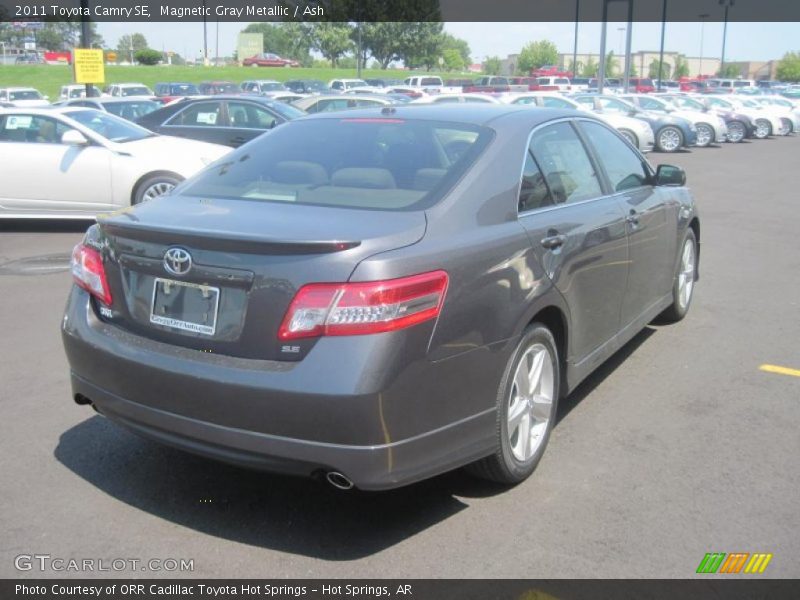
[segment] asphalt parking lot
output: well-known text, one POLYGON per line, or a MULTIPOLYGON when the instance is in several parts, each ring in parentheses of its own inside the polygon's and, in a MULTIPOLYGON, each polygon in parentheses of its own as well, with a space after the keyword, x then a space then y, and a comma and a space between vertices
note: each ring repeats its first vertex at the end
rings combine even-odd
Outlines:
MULTIPOLYGON (((764 577, 800 577, 800 433, 800 378, 758 370, 762 363, 800 369, 800 210, 797 177, 800 135, 696 150, 675 155, 651 154, 651 161, 682 165, 701 209, 701 277, 689 316, 677 325, 648 327, 564 402, 547 452, 535 475, 514 489, 501 489, 456 472, 400 490, 375 494, 337 492, 314 482, 262 474, 214 463, 141 439, 72 402, 58 327, 70 282, 68 255, 86 224, 0 224, 0 329, 3 339, 0 366, 0 577, 92 575, 15 570, 14 556, 40 553, 63 558, 194 559, 192 573, 145 573, 150 576, 473 578, 477 577, 691 577, 706 552, 768 552, 774 554, 764 577)), ((142 576, 128 569, 118 576, 142 576)))

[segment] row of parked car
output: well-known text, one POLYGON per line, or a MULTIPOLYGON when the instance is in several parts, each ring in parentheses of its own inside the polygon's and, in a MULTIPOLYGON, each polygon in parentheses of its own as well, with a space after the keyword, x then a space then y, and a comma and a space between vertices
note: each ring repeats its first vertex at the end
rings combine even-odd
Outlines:
POLYGON ((800 108, 795 100, 778 95, 699 94, 678 92, 639 94, 541 91, 488 93, 449 93, 420 78, 410 80, 411 86, 381 80, 382 88, 357 79, 336 79, 327 85, 311 80, 297 80, 305 92, 295 92, 275 80, 247 80, 237 85, 231 82, 205 82, 199 86, 184 82, 159 83, 154 91, 139 83, 117 83, 86 97, 86 86, 64 85, 60 100, 52 105, 35 90, 23 88, 0 88, 0 97, 12 101, 0 116, 0 161, 12 167, 0 193, 4 215, 48 214, 83 217, 124 205, 144 202, 168 191, 210 162, 282 124, 310 113, 325 113, 357 108, 434 104, 499 104, 564 109, 597 116, 616 129, 638 151, 676 152, 685 149, 800 132, 800 108), (42 169, 53 177, 36 177, 31 169, 42 169), (61 168, 67 155, 71 158, 70 169, 61 168), (84 190, 87 182, 94 182, 90 193, 84 190))

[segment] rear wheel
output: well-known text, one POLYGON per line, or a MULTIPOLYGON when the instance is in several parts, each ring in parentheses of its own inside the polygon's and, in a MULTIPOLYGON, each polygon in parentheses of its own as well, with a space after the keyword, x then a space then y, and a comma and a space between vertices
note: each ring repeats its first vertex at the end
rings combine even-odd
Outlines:
POLYGON ((697 265, 697 241, 693 230, 688 228, 681 247, 681 253, 673 286, 673 302, 661 315, 662 319, 671 322, 677 322, 684 318, 688 312, 693 296, 694 284, 696 279, 697 265))
POLYGON ((778 133, 781 135, 787 135, 792 133, 793 128, 791 119, 786 118, 781 118, 781 131, 778 133))
POLYGON ((631 131, 627 129, 621 128, 623 129, 619 129, 619 133, 627 139, 634 147, 638 149, 639 145, 637 136, 631 131))
POLYGON ((746 134, 746 128, 744 124, 740 121, 731 121, 727 123, 728 133, 727 137, 728 141, 733 143, 737 143, 741 141, 745 138, 746 134))
POLYGON ((182 180, 177 176, 165 174, 151 176, 139 184, 135 192, 133 199, 133 204, 138 204, 149 201, 157 197, 171 192, 174 188, 182 180))
POLYGON ((539 322, 528 327, 507 366, 498 391, 496 411, 496 449, 494 454, 468 466, 468 470, 479 477, 504 484, 518 484, 531 475, 543 455, 554 423, 559 392, 560 369, 556 343, 550 330, 539 322))
POLYGON ((679 128, 669 125, 659 130, 656 140, 656 143, 659 150, 663 152, 670 153, 677 152, 683 145, 683 135, 679 128))
POLYGON ((705 147, 711 144, 714 140, 714 131, 712 127, 708 124, 704 123, 699 123, 696 125, 697 133, 697 140, 696 145, 699 147, 705 147))

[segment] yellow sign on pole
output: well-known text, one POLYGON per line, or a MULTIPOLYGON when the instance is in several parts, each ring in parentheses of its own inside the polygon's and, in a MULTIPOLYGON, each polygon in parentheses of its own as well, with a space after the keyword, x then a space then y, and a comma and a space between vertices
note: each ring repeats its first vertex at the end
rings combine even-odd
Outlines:
POLYGON ((104 83, 104 58, 102 49, 85 49, 75 48, 73 51, 73 62, 75 83, 84 84, 91 84, 104 83))

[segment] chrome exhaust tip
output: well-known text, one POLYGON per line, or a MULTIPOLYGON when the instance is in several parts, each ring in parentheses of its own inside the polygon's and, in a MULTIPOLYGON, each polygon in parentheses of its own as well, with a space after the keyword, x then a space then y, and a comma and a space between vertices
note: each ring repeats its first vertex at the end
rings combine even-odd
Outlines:
POLYGON ((340 473, 335 471, 330 472, 326 473, 326 481, 334 487, 341 490, 348 490, 353 489, 354 485, 352 481, 344 475, 340 473))

